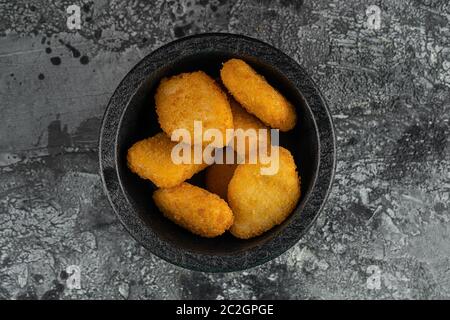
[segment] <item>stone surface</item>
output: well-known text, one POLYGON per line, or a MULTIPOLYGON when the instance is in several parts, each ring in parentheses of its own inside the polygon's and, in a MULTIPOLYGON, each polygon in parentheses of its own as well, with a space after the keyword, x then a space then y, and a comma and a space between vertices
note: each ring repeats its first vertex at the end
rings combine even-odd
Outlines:
POLYGON ((17 299, 122 298, 137 299, 168 298, 316 298, 361 298, 370 299, 407 298, 450 298, 450 218, 449 214, 450 180, 449 124, 450 112, 450 5, 448 1, 410 0, 375 3, 371 1, 242 1, 128 1, 106 0, 77 2, 81 7, 81 30, 68 30, 66 9, 73 1, 25 1, 0 1, 0 157, 0 298, 17 299), (145 55, 161 45, 181 36, 205 31, 223 31, 245 34, 273 44, 301 63, 317 83, 328 100, 335 122, 338 146, 336 181, 326 208, 306 237, 284 255, 262 266, 240 272, 224 274, 204 274, 175 267, 149 254, 132 239, 116 219, 102 190, 97 161, 97 138, 102 114, 113 91, 127 72, 145 55), (378 4, 381 10, 381 29, 372 29, 365 11, 371 4, 378 4), (76 284, 77 266, 80 273, 80 284, 76 284))

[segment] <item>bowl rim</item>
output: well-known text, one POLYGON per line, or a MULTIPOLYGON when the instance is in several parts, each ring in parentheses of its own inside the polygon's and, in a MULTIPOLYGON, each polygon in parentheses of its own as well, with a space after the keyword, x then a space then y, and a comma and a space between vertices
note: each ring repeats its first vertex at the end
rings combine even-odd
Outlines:
POLYGON ((301 65, 282 51, 263 41, 243 35, 228 33, 200 33, 172 41, 154 50, 143 58, 129 71, 116 88, 107 105, 101 123, 98 146, 99 168, 102 184, 110 204, 121 223, 135 240, 155 255, 175 265, 196 271, 213 272, 229 272, 243 270, 265 263, 281 255, 297 243, 308 231, 314 223, 323 209, 332 189, 336 167, 336 138, 333 120, 326 101, 316 84, 301 65), (131 99, 151 72, 168 64, 168 56, 175 59, 188 50, 199 53, 204 48, 214 51, 235 50, 253 56, 258 59, 265 60, 288 79, 303 97, 315 123, 316 134, 318 138, 318 168, 308 197, 296 206, 295 211, 301 210, 283 230, 264 243, 247 250, 229 255, 216 255, 197 253, 173 247, 150 229, 143 220, 132 214, 133 208, 127 197, 119 175, 117 163, 118 159, 117 140, 122 119, 131 99), (207 264, 208 259, 213 263, 207 264), (272 60, 275 55, 278 59, 272 60))

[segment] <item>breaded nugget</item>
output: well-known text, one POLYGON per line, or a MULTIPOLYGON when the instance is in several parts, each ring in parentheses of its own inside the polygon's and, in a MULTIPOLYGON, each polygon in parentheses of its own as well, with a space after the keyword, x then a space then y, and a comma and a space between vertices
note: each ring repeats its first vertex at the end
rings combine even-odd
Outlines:
MULTIPOLYGON (((233 128, 233 121, 230 106, 226 95, 212 78, 202 71, 188 73, 183 73, 161 81, 155 96, 156 110, 159 122, 163 131, 170 136, 175 129, 185 128, 190 132, 192 145, 194 141, 194 121, 202 121, 203 132, 211 128, 219 130, 223 136, 223 141, 218 141, 215 147, 222 147, 227 144, 225 130, 233 128)), ((209 141, 202 141, 202 144, 209 144, 209 141)), ((195 143, 200 144, 198 140, 195 143)))
POLYGON ((270 229, 274 226, 284 221, 291 213, 295 207, 300 197, 300 180, 296 170, 296 166, 293 158, 289 151, 279 146, 279 171, 274 175, 261 175, 260 169, 262 164, 240 164, 235 171, 233 176, 228 186, 228 202, 233 212, 235 220, 230 230, 233 235, 239 238, 245 239, 257 236, 270 229))
POLYGON ((206 189, 209 191, 219 195, 222 199, 227 200, 227 196, 228 184, 232 177, 235 169, 236 169, 240 159, 237 154, 230 146, 228 146, 222 149, 215 149, 215 159, 216 163, 208 167, 206 171, 205 178, 206 189), (222 153, 218 153, 219 150, 222 153))
MULTIPOLYGON (((198 164, 194 164, 193 160, 190 164, 176 164, 172 161, 171 154, 173 148, 177 143, 171 141, 165 133, 159 133, 154 136, 137 142, 128 150, 127 158, 128 166, 134 173, 138 174, 141 178, 151 180, 157 186, 167 188, 175 186, 190 178, 196 173, 207 167, 206 163, 198 164)), ((193 158, 193 151, 191 155, 193 158)))
POLYGON ((265 78, 257 73, 245 62, 239 59, 232 59, 224 63, 220 72, 221 78, 223 83, 236 100, 249 112, 253 114, 270 127, 285 131, 291 130, 296 125, 296 113, 293 105, 265 80, 265 78))
MULTIPOLYGON (((267 130, 266 140, 267 140, 266 144, 268 149, 270 146, 270 129, 266 126, 257 118, 243 109, 235 99, 229 96, 229 99, 233 117, 234 126, 234 130, 241 129, 245 131, 249 129, 254 129, 256 133, 256 140, 251 140, 245 136, 245 155, 247 160, 251 152, 257 152, 259 144, 259 130, 263 129, 267 130)), ((237 132, 235 130, 234 147, 233 145, 235 151, 238 152, 238 137, 236 137, 237 132)), ((257 158, 257 154, 255 153, 255 158, 257 158)), ((240 154, 242 155, 242 151, 240 154)))
POLYGON ((227 200, 228 185, 230 180, 233 176, 234 172, 237 167, 237 164, 214 164, 207 168, 205 182, 206 180, 206 189, 211 192, 216 194, 222 198, 222 199, 227 200))
POLYGON ((196 186, 185 182, 175 187, 167 189, 158 189, 153 194, 153 198, 156 204, 165 216, 177 224, 198 235, 209 238, 218 236, 224 233, 233 224, 233 214, 227 203, 216 195, 196 186))

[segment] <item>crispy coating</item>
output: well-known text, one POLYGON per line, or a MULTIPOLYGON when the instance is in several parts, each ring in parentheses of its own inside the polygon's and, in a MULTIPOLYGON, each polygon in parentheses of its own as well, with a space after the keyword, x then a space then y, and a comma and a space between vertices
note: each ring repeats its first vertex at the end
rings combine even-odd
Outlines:
MULTIPOLYGON (((245 138, 245 155, 246 159, 249 159, 250 152, 257 152, 259 144, 259 129, 263 129, 267 130, 266 143, 268 149, 270 146, 270 131, 268 127, 263 124, 260 120, 248 112, 243 108, 239 104, 234 98, 230 97, 229 99, 233 117, 234 126, 234 130, 241 129, 245 131, 249 129, 255 129, 257 136, 255 143, 251 143, 252 140, 245 138)), ((234 150, 238 153, 238 139, 235 135, 234 142, 234 150)), ((257 158, 257 154, 255 154, 255 159, 257 158)), ((242 155, 242 152, 239 153, 242 155)), ((236 136, 236 130, 235 133, 236 136)))
POLYGON ((206 189, 211 192, 216 194, 222 198, 222 199, 227 200, 228 185, 230 181, 233 176, 234 172, 237 167, 237 164, 214 164, 207 168, 206 173, 206 189))
POLYGON ((260 75, 244 61, 239 59, 232 59, 224 63, 220 72, 221 78, 223 83, 236 100, 249 112, 253 114, 269 126, 284 131, 292 130, 296 123, 296 113, 293 105, 266 81, 264 77, 260 75))
MULTIPOLYGON (((200 141, 194 141, 194 121, 202 121, 203 131, 210 129, 217 129, 223 134, 223 141, 215 141, 215 147, 222 147, 227 144, 225 130, 233 128, 233 121, 230 106, 226 95, 212 78, 202 71, 189 73, 183 73, 161 81, 155 96, 156 110, 158 116, 158 120, 163 131, 170 136, 174 130, 184 128, 188 130, 191 136, 191 144, 195 143, 200 144, 200 141)), ((210 143, 212 141, 202 141, 203 145, 210 143)))
POLYGON ((237 153, 229 146, 228 146, 220 150, 223 152, 219 154, 216 153, 221 149, 216 149, 215 159, 216 163, 208 167, 206 171, 205 178, 206 189, 209 191, 219 195, 222 199, 227 200, 227 196, 228 184, 231 179, 233 175, 234 171, 237 167, 240 159, 243 161, 243 159, 238 157, 237 153), (230 159, 226 158, 231 155, 230 159), (229 162, 227 165, 227 161, 229 162))
POLYGON ((233 214, 227 203, 216 195, 196 186, 185 182, 175 187, 167 189, 159 189, 154 192, 153 197, 156 204, 165 216, 175 223, 200 236, 211 238, 222 234, 233 224, 233 214))
MULTIPOLYGON (((127 158, 128 166, 134 173, 138 174, 141 178, 151 180, 156 186, 166 188, 175 186, 190 178, 196 173, 207 167, 206 163, 198 164, 185 164, 176 164, 172 161, 171 156, 172 149, 177 143, 171 141, 165 133, 159 133, 154 136, 137 142, 128 150, 127 158)), ((191 154, 193 158, 193 152, 191 154)))
POLYGON ((239 238, 246 239, 257 236, 277 225, 283 222, 291 213, 295 207, 300 197, 300 179, 296 170, 296 166, 293 158, 289 151, 279 146, 279 171, 274 175, 261 175, 260 170, 262 164, 240 164, 235 171, 233 176, 228 186, 228 202, 233 212, 235 218, 234 223, 230 230, 233 235, 239 238))

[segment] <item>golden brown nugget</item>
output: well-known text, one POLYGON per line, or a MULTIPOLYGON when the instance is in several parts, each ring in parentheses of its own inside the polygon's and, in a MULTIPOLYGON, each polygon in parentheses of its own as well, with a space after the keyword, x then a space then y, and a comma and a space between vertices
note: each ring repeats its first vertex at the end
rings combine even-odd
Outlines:
POLYGON ((216 149, 215 159, 216 163, 208 167, 206 171, 205 179, 206 189, 209 191, 219 195, 222 199, 227 200, 227 196, 228 184, 231 179, 233 175, 234 171, 237 167, 239 159, 237 153, 229 146, 226 147, 220 150, 223 152, 219 154, 216 153, 221 149, 216 149), (230 159, 226 158, 230 156, 230 159), (227 161, 229 162, 227 165, 227 161))
POLYGON ((253 114, 270 127, 285 131, 291 130, 296 125, 296 113, 293 105, 266 81, 264 77, 260 75, 245 62, 239 59, 232 59, 224 63, 220 73, 222 81, 226 87, 236 100, 249 112, 253 114))
POLYGON ((222 198, 222 199, 227 200, 228 185, 230 181, 233 176, 234 172, 237 167, 237 164, 214 164, 207 168, 206 175, 206 189, 211 192, 216 194, 222 198))
POLYGON ((159 189, 154 192, 153 197, 156 204, 164 215, 175 223, 198 235, 210 238, 218 236, 224 233, 233 224, 233 214, 227 203, 218 196, 198 187, 185 182, 175 187, 167 189, 159 189))
MULTIPOLYGON (((217 129, 223 134, 223 141, 218 141, 216 147, 222 147, 227 144, 226 137, 226 129, 233 129, 233 121, 230 106, 226 95, 214 80, 205 73, 201 71, 189 73, 183 73, 161 81, 155 96, 156 110, 159 122, 163 131, 170 136, 174 130, 182 128, 186 129, 190 132, 191 140, 190 144, 194 144, 194 121, 202 121, 203 132, 209 129, 217 129)), ((202 144, 209 144, 209 141, 202 141, 202 144)))
MULTIPOLYGON (((245 144, 245 153, 246 159, 249 159, 250 152, 255 152, 255 160, 257 157, 256 151, 257 153, 259 146, 259 130, 262 129, 266 130, 267 135, 266 136, 267 141, 266 144, 268 149, 270 146, 270 129, 266 126, 257 118, 242 108, 239 104, 234 98, 230 97, 229 99, 233 117, 234 126, 234 130, 241 129, 245 131, 249 129, 253 129, 256 131, 256 135, 257 139, 252 144, 250 139, 246 137, 244 142, 245 144)), ((238 153, 238 139, 235 135, 234 142, 234 150, 238 153)))
MULTIPOLYGON (((194 164, 193 160, 190 164, 176 164, 172 161, 171 156, 172 149, 177 143, 171 141, 167 135, 163 133, 159 133, 154 136, 137 142, 128 150, 127 158, 128 166, 134 173, 138 174, 141 178, 151 180, 157 186, 167 188, 175 186, 190 178, 196 173, 207 167, 206 163, 198 164, 194 164)), ((193 152, 190 153, 193 157, 193 152)))
POLYGON ((233 176, 228 186, 228 202, 233 212, 235 220, 230 230, 233 235, 239 238, 245 239, 257 236, 277 225, 284 221, 291 213, 295 207, 300 197, 300 180, 296 170, 296 166, 293 158, 289 151, 279 146, 279 171, 274 175, 261 175, 260 170, 262 165, 258 164, 240 164, 235 171, 233 176))

